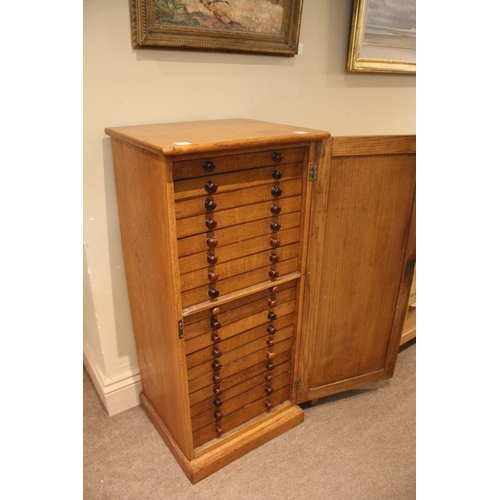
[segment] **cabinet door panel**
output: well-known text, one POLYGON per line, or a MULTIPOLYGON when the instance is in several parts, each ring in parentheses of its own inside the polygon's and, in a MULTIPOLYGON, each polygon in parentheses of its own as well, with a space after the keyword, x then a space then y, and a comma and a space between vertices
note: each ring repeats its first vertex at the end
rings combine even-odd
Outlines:
POLYGON ((300 377, 302 381, 299 402, 318 398, 392 376, 411 279, 405 269, 414 262, 415 241, 414 230, 415 154, 378 154, 332 158, 330 172, 323 172, 318 189, 325 188, 323 199, 318 196, 312 230, 319 234, 318 240, 312 241, 309 262, 310 276, 308 286, 311 293, 306 293, 306 332, 315 332, 304 337, 300 377))

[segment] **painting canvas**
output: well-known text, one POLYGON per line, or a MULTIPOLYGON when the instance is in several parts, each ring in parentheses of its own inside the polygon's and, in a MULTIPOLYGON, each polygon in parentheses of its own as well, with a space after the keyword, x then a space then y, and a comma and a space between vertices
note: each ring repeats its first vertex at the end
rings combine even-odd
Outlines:
POLYGON ((162 48, 182 50, 202 50, 234 52, 258 53, 291 56, 297 53, 300 23, 302 0, 131 0, 132 43, 134 48, 162 48))
POLYGON ((354 6, 348 62, 348 70, 355 71, 416 73, 416 0, 355 0, 354 6))

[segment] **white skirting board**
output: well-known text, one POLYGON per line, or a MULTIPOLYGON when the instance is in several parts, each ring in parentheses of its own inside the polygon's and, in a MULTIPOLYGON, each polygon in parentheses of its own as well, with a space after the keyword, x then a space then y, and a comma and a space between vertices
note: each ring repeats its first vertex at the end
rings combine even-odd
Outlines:
POLYGON ((119 379, 111 381, 105 379, 101 371, 93 360, 89 350, 84 347, 84 365, 88 372, 103 404, 110 417, 140 404, 140 394, 142 390, 142 386, 139 372, 122 375, 119 379))

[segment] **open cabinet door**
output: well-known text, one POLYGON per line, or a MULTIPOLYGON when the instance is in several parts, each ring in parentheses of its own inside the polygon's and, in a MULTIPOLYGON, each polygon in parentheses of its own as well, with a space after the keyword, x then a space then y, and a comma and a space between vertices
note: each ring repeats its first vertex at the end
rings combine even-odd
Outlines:
POLYGON ((391 377, 394 371, 415 263, 415 207, 416 161, 415 136, 333 137, 330 168, 322 168, 318 173, 318 180, 313 182, 313 200, 303 325, 296 374, 297 403, 305 402, 391 377))

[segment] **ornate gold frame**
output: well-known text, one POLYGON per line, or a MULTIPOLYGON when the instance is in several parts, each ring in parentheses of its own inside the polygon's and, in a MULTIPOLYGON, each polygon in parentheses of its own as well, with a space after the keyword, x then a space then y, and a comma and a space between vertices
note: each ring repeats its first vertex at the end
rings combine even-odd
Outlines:
POLYGON ((351 28, 350 40, 348 56, 347 69, 354 72, 368 72, 399 73, 416 74, 416 61, 404 60, 405 49, 401 49, 401 58, 390 59, 361 57, 360 55, 366 23, 366 16, 369 0, 354 0, 351 28))
POLYGON ((161 49, 207 51, 249 53, 282 56, 293 56, 298 53, 298 44, 303 0, 284 0, 284 9, 282 31, 279 35, 275 34, 220 29, 202 28, 195 26, 185 26, 174 24, 158 23, 155 18, 156 8, 156 0, 130 0, 132 41, 133 48, 140 49, 147 49, 156 48, 161 49))

